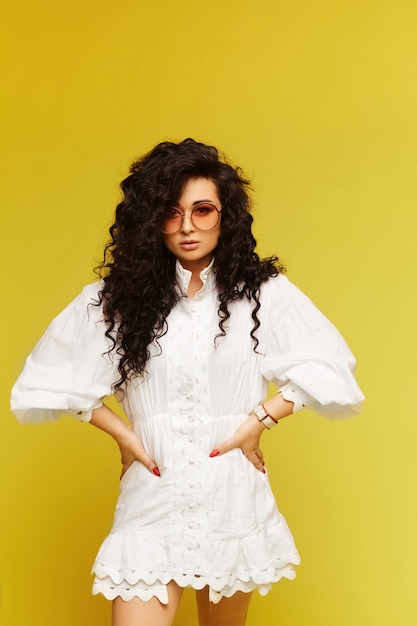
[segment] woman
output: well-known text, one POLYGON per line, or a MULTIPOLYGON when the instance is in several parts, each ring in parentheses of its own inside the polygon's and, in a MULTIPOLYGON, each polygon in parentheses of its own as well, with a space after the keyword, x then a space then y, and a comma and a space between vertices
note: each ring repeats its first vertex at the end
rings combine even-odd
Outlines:
POLYGON ((113 626, 154 625, 172 625, 184 586, 196 589, 200 626, 244 626, 252 590, 257 589, 263 596, 281 577, 292 578, 299 556, 284 518, 278 512, 268 481, 259 442, 262 434, 305 405, 328 417, 343 417, 358 413, 363 397, 353 375, 355 360, 338 332, 302 293, 287 280, 276 257, 260 260, 255 250, 247 182, 240 172, 222 159, 215 148, 188 139, 180 143, 161 143, 131 167, 130 175, 122 182, 123 199, 118 206, 101 268, 102 281, 88 286, 53 322, 30 357, 12 393, 12 408, 22 422, 56 419, 63 413, 71 413, 110 434, 120 447, 122 463, 121 491, 111 532, 101 547, 94 566, 94 591, 113 601, 113 626), (132 429, 102 402, 113 391, 131 422, 132 429), (279 387, 277 395, 265 401, 269 380, 279 387))

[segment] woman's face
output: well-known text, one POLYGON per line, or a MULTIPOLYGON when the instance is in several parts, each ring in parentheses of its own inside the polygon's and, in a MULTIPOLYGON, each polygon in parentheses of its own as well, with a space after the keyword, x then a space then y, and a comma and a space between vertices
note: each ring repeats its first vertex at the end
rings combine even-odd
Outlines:
POLYGON ((180 261, 184 268, 197 273, 209 265, 218 242, 221 230, 220 219, 217 225, 209 230, 202 230, 195 226, 191 220, 191 212, 196 205, 203 202, 210 203, 220 211, 221 205, 218 195, 216 186, 213 180, 199 177, 190 179, 185 185, 176 207, 183 215, 182 223, 178 232, 163 235, 165 245, 172 254, 180 261))

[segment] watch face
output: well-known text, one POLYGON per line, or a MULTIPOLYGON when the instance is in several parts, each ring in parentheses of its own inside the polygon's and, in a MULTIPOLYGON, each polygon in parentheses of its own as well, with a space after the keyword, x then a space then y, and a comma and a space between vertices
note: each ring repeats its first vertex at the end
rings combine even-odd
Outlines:
POLYGON ((258 405, 255 409, 255 411, 254 411, 258 418, 261 420, 268 416, 268 414, 262 406, 263 405, 258 405))

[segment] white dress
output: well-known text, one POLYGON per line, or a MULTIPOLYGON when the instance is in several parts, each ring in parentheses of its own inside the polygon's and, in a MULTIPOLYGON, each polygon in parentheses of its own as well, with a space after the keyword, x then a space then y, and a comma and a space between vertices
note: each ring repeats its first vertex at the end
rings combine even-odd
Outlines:
MULTIPOLYGON (((287 524, 277 508, 266 474, 255 469, 238 448, 212 459, 208 455, 221 442, 231 436, 253 408, 266 397, 268 381, 274 381, 285 398, 310 407, 326 417, 346 417, 359 412, 363 396, 353 376, 355 360, 340 334, 303 294, 282 275, 268 280, 261 288, 259 345, 255 353, 251 337, 253 304, 243 299, 229 305, 231 316, 227 323, 227 334, 214 344, 214 336, 219 332, 214 272, 210 266, 201 273, 203 288, 190 300, 184 295, 168 316, 169 332, 153 347, 147 375, 130 383, 121 404, 150 456, 156 461, 162 477, 156 477, 136 461, 122 478, 113 527, 99 550, 93 569, 95 576, 93 591, 112 599, 118 595, 129 601, 134 595, 146 600, 155 595, 164 604, 168 601, 166 585, 170 580, 199 590, 208 584, 210 600, 215 603, 239 590, 267 593, 273 581, 295 577, 294 567, 300 559, 287 524)), ((118 379, 117 360, 106 355, 110 343, 105 336, 102 308, 88 304, 97 298, 100 282, 85 287, 79 296, 54 320, 30 356, 12 392, 12 409, 21 422, 56 420, 64 412, 88 421, 92 412, 111 392, 113 383, 118 379)), ((177 264, 178 289, 185 295, 191 274, 177 264)))

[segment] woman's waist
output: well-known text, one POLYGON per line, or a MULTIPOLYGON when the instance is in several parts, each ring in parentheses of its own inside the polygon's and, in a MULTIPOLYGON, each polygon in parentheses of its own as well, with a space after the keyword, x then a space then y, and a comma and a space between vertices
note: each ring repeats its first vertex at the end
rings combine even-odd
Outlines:
POLYGON ((247 419, 248 413, 241 412, 216 415, 205 413, 190 413, 186 414, 172 413, 157 413, 150 415, 132 420, 133 431, 140 437, 162 438, 168 441, 188 438, 197 437, 208 442, 214 438, 223 437, 229 437, 233 434, 237 427, 247 419))

